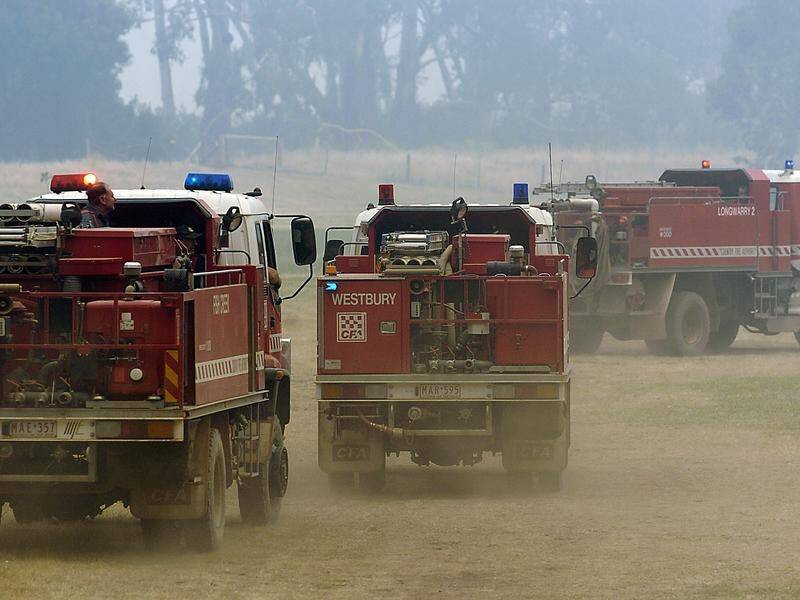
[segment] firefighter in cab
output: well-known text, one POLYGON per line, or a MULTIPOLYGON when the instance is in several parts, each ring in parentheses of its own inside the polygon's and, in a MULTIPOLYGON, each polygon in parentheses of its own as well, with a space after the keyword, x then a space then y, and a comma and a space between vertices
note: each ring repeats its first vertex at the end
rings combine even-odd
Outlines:
POLYGON ((110 187, 105 182, 96 182, 90 187, 86 191, 88 203, 81 211, 81 221, 80 228, 96 228, 109 226, 109 215, 114 209, 115 197, 110 187))

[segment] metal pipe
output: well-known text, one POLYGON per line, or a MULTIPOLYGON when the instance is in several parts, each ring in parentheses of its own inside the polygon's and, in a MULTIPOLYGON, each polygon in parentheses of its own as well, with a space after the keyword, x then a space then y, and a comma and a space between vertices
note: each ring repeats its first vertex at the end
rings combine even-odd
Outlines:
POLYGON ((387 436, 396 441, 402 441, 413 437, 413 432, 408 432, 401 428, 391 427, 370 421, 359 412, 359 417, 362 422, 370 428, 387 436))

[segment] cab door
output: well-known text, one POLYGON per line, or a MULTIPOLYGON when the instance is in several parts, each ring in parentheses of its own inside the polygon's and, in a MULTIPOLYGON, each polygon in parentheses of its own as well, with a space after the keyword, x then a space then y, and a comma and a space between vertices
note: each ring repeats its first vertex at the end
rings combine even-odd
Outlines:
POLYGON ((268 352, 273 355, 279 355, 281 351, 281 335, 279 291, 278 286, 275 281, 271 282, 270 272, 275 276, 278 272, 273 238, 270 221, 266 218, 255 223, 255 233, 259 265, 263 267, 263 283, 264 287, 263 294, 265 322, 265 335, 268 341, 268 352))

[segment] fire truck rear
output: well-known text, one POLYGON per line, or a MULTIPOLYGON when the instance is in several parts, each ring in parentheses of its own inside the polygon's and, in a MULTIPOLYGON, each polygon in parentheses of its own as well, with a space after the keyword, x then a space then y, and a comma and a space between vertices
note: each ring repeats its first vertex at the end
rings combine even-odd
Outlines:
MULTIPOLYGON (((289 418, 290 384, 289 341, 282 337, 271 221, 255 192, 232 195, 232 182, 227 175, 190 174, 183 190, 119 190, 110 228, 76 229, 93 174, 53 177, 52 193, 22 204, 0 205, 0 503, 9 503, 18 523, 44 519, 74 520, 94 516, 115 502, 123 502, 141 522, 146 544, 180 535, 193 549, 208 550, 220 545, 225 525, 225 489, 236 481, 243 520, 258 525, 274 518, 287 485, 289 459, 282 437, 289 418)), ((312 264, 315 258, 313 224, 300 216, 291 222, 297 264, 312 264)))
MULTIPOLYGON (((485 452, 501 453, 504 468, 518 481, 532 480, 535 473, 542 487, 558 489, 570 442, 570 367, 567 326, 567 255, 556 251, 550 215, 528 204, 527 185, 511 206, 470 206, 460 198, 451 205, 397 206, 390 185, 380 186, 380 202, 357 217, 352 242, 326 241, 326 275, 318 280, 318 335, 319 465, 335 483, 352 482, 372 490, 384 484, 386 456, 406 451, 417 465, 474 465, 485 452)), ((593 276, 592 239, 586 238, 576 262, 583 277, 593 276)))
POLYGON ((694 355, 726 349, 734 341, 740 328, 769 335, 792 331, 800 342, 800 179, 791 160, 784 170, 728 169, 690 169, 665 171, 658 182, 598 185, 591 177, 588 182, 594 197, 560 204, 558 223, 581 223, 592 227, 599 240, 599 275, 572 306, 573 338, 578 349, 596 351, 605 331, 621 340, 645 340, 649 349, 656 354, 694 355))

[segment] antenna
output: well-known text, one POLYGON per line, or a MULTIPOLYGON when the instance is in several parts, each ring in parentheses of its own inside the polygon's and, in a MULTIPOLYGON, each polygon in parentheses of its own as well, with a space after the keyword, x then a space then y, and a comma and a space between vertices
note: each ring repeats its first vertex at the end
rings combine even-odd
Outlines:
POLYGON ((552 152, 552 146, 550 142, 548 142, 549 161, 550 183, 550 188, 551 202, 555 201, 554 200, 553 176, 552 152))
POLYGON ((276 135, 275 144, 273 171, 272 194, 272 205, 271 214, 274 215, 275 209, 275 193, 276 189, 277 167, 278 154, 279 146, 279 136, 276 135))
POLYGON ((453 170, 453 198, 455 198, 456 192, 456 179, 457 157, 457 153, 454 153, 453 170))
POLYGON ((152 136, 149 138, 143 170, 142 178, 141 183, 141 188, 142 190, 146 189, 144 184, 145 180, 146 170, 148 165, 149 159, 150 149, 151 151, 152 136))
POLYGON ((560 162, 559 177, 559 188, 561 187, 562 183, 562 177, 564 161, 562 158, 560 162))

